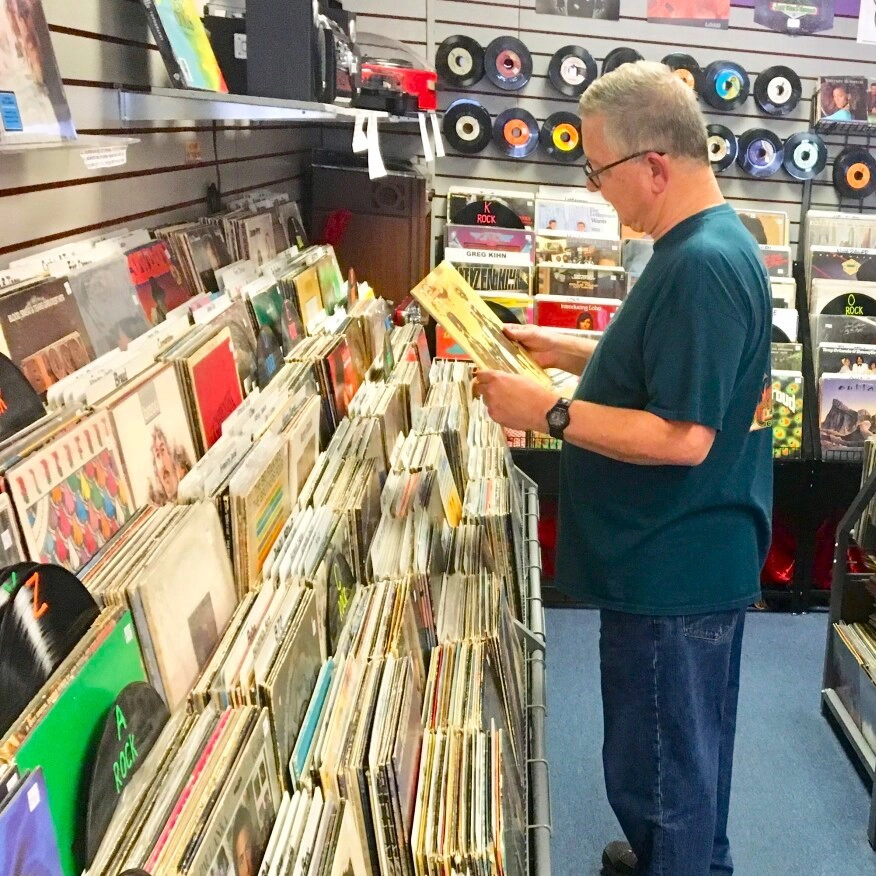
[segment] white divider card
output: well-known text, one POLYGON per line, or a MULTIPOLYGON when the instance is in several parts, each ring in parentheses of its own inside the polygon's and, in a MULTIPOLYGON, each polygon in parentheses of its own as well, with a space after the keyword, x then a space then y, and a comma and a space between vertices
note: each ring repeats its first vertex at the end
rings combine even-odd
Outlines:
POLYGON ((435 157, 426 124, 425 114, 421 112, 417 114, 425 162, 430 162, 434 161, 435 157))
POLYGON ((368 156, 369 178, 374 179, 381 178, 387 176, 387 173, 380 150, 378 124, 377 118, 372 115, 368 117, 367 130, 368 156))
POLYGON ((430 113, 435 144, 435 151, 436 157, 440 158, 445 157, 445 152, 439 119, 436 112, 430 113))
POLYGON ((368 151, 368 140, 365 131, 365 126, 366 116, 363 114, 356 114, 355 119, 352 146, 352 151, 356 154, 362 153, 368 151))
POLYGON ((876 2, 873 0, 860 0, 860 5, 857 34, 857 42, 865 44, 876 44, 876 2))

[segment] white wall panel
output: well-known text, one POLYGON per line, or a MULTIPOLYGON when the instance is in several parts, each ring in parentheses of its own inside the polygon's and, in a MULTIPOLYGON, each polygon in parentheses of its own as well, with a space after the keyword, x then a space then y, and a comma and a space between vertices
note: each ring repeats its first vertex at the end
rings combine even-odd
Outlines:
POLYGON ((300 183, 308 165, 310 148, 320 143, 320 131, 306 124, 217 125, 214 149, 213 125, 182 120, 127 124, 120 120, 117 86, 169 86, 169 79, 149 31, 141 3, 135 0, 43 0, 75 125, 82 134, 127 133, 141 141, 129 147, 127 165, 105 171, 87 171, 76 148, 4 155, 0 159, 0 269, 14 259, 64 239, 73 239, 116 226, 147 227, 205 214, 207 186, 220 178, 223 192, 230 194, 270 185, 300 196, 300 183), (197 142, 200 160, 192 160, 186 147, 197 142))

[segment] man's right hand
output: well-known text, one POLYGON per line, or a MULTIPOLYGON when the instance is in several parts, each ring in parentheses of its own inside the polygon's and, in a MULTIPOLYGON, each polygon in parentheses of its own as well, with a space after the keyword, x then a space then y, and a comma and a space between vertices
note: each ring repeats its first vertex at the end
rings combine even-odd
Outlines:
POLYGON ((557 348, 556 338, 552 337, 551 332, 543 327, 532 325, 504 324, 504 332, 508 338, 515 341, 525 348, 539 365, 544 368, 560 367, 556 356, 557 348))

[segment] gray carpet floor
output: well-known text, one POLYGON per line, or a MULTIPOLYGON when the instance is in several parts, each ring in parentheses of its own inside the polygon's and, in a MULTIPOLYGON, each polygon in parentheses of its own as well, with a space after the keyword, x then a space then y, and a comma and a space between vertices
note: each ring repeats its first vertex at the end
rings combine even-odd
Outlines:
MULTIPOLYGON (((745 632, 730 831, 737 876, 876 876, 876 853, 865 839, 869 793, 820 709, 820 692, 827 619, 825 612, 804 615, 748 613, 745 632)), ((547 743, 551 777, 553 823, 552 876, 597 876, 602 847, 622 835, 605 797, 601 761, 602 728, 598 665, 598 612, 585 610, 553 609, 547 611, 547 743)))

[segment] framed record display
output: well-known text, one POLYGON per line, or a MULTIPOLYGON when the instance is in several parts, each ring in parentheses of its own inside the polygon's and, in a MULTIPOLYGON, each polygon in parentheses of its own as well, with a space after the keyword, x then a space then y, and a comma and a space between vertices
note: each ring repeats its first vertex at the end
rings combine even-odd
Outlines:
POLYGON ((41 0, 0 0, 0 109, 0 143, 29 143, 52 142, 75 139, 76 135, 42 5, 41 0))
POLYGON ((535 12, 540 14, 564 16, 575 18, 599 19, 614 21, 619 20, 619 0, 536 0, 535 12))
POLYGON ((788 3, 781 0, 754 0, 754 19, 757 24, 781 33, 810 34, 832 29, 834 21, 834 0, 807 0, 803 2, 788 3))

